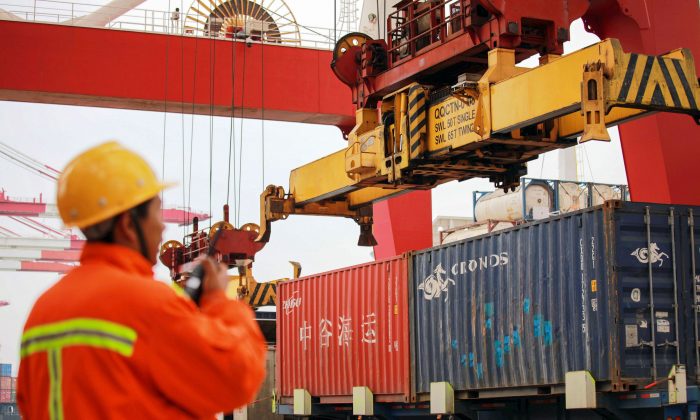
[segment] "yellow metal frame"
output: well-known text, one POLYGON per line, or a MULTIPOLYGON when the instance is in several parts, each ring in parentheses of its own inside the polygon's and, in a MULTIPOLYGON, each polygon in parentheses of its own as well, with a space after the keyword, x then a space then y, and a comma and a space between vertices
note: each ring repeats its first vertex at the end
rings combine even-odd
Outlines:
MULTIPOLYGON (((277 285, 281 282, 291 280, 287 278, 280 279, 259 283, 255 279, 252 272, 252 266, 240 267, 238 275, 229 276, 229 282, 226 291, 226 295, 231 299, 241 299, 248 303, 251 307, 255 308, 263 306, 275 306, 277 301, 277 285)), ((300 277, 301 273, 301 267, 300 263, 293 261, 289 261, 293 268, 293 275, 291 279, 296 279, 300 277)))
MULTIPOLYGON (((427 88, 414 83, 382 98, 381 115, 374 109, 359 109, 356 114, 356 125, 348 137, 348 147, 296 169, 290 174, 289 195, 281 187, 269 186, 261 196, 261 230, 259 240, 268 241, 271 221, 285 219, 290 213, 350 217, 359 222, 365 235, 372 222, 371 203, 411 189, 428 189, 445 182, 487 176, 501 188, 515 188, 524 172, 526 162, 548 151, 577 144, 576 136, 582 135, 581 141, 610 139, 605 128, 653 112, 687 113, 698 120, 700 116, 700 93, 693 58, 688 49, 681 49, 659 56, 625 53, 617 40, 609 39, 565 56, 544 56, 539 67, 531 69, 516 67, 514 50, 495 49, 488 52, 488 68, 482 74, 465 78, 446 96, 429 104, 427 88)), ((360 241, 370 244, 374 241, 366 237, 360 241)))

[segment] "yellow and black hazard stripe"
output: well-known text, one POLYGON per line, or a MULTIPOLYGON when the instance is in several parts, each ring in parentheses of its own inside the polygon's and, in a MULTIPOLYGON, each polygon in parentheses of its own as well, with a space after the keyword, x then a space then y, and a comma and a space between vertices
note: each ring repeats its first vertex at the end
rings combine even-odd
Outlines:
POLYGON ((257 283, 250 294, 249 301, 250 306, 262 306, 275 305, 276 295, 276 282, 268 282, 266 283, 257 283))
POLYGON ((409 89, 409 104, 408 108, 409 130, 410 158, 416 158, 422 151, 421 144, 426 135, 427 125, 427 100, 425 91, 422 86, 416 84, 409 89))
POLYGON ((691 85, 683 67, 681 60, 656 56, 641 55, 632 53, 628 62, 624 77, 617 100, 619 102, 658 106, 691 109, 697 109, 697 103, 691 85))

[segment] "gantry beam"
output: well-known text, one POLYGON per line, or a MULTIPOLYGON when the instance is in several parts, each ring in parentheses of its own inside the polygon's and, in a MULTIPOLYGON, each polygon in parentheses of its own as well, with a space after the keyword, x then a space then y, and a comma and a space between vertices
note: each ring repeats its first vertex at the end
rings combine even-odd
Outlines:
POLYGON ((207 115, 231 116, 232 96, 235 116, 295 122, 334 125, 347 129, 353 125, 353 108, 350 91, 329 71, 332 51, 254 43, 246 48, 247 43, 180 36, 0 20, 0 58, 0 100, 87 106, 207 115))

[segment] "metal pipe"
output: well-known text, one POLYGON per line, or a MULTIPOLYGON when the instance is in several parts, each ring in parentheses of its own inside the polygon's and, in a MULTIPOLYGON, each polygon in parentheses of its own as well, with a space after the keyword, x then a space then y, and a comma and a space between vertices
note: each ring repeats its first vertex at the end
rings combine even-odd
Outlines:
POLYGON ((656 359, 655 349, 656 350, 655 336, 656 330, 655 319, 654 294, 653 285, 652 260, 650 253, 651 247, 651 235, 650 228, 651 222, 649 206, 645 206, 645 219, 647 238, 647 257, 649 285, 649 291, 650 301, 649 306, 650 310, 651 332, 652 367, 652 379, 654 382, 657 378, 656 359))
POLYGON ((670 209, 669 223, 671 228, 671 243, 673 267, 673 292, 675 328, 676 363, 676 364, 680 364, 680 346, 678 308, 677 272, 676 263, 676 253, 675 230, 675 214, 674 209, 672 206, 670 209))
POLYGON ((700 376, 700 349, 698 346, 698 299, 696 273, 695 242, 694 235, 694 218, 693 209, 689 209, 689 218, 688 222, 690 230, 691 258, 691 262, 693 295, 694 300, 692 306, 694 313, 694 334, 695 342, 694 346, 695 350, 695 367, 696 377, 700 376))

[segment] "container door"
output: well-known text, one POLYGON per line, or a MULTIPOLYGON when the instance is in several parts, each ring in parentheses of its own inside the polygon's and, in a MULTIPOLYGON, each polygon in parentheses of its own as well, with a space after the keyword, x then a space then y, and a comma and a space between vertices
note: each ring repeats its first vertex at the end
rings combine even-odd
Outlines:
POLYGON ((615 268, 619 295, 620 335, 620 372, 622 378, 644 385, 659 378, 666 377, 672 366, 682 360, 678 339, 679 335, 679 321, 678 304, 681 298, 679 270, 682 265, 680 254, 680 209, 662 205, 631 203, 614 210, 615 268))
POLYGON ((682 319, 686 320, 683 330, 685 337, 683 348, 688 354, 686 359, 687 373, 697 381, 700 377, 700 372, 698 371, 700 356, 700 349, 697 345, 700 341, 700 274, 698 264, 700 264, 700 208, 687 208, 680 218, 681 226, 681 253, 685 266, 679 270, 684 286, 684 300, 679 307, 684 315, 682 319))

